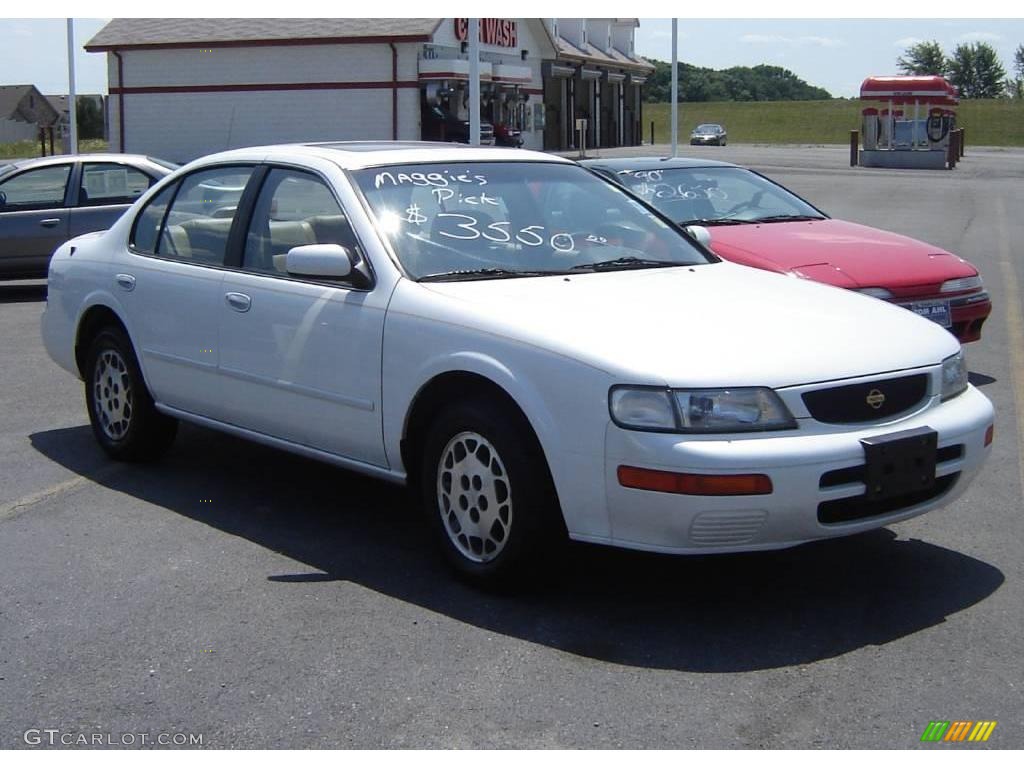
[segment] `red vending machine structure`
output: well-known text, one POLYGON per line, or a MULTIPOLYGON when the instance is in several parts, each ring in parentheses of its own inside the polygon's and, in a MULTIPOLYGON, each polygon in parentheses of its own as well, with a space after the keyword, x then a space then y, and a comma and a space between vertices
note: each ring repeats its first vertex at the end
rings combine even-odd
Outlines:
POLYGON ((872 76, 863 81, 859 96, 863 104, 861 133, 863 146, 859 153, 859 165, 869 167, 916 168, 943 169, 947 167, 951 134, 956 128, 956 111, 959 101, 956 88, 941 76, 872 76))

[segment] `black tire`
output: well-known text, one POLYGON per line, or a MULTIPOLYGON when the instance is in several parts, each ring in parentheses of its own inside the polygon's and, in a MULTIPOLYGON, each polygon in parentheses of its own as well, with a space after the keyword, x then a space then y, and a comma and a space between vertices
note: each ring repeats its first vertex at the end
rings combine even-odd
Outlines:
POLYGON ((104 450, 114 459, 127 462, 151 461, 159 457, 172 445, 177 429, 177 421, 158 412, 143 379, 131 342, 123 329, 115 326, 104 327, 94 338, 88 350, 84 372, 86 403, 94 435, 104 450))
POLYGON ((419 476, 422 507, 444 556, 460 578, 482 588, 505 590, 536 584, 539 577, 553 575, 567 535, 551 476, 537 439, 523 416, 506 405, 480 400, 471 400, 443 409, 430 426, 424 443, 419 476), (468 434, 481 438, 472 456, 458 461, 466 462, 446 469, 441 462, 458 455, 458 447, 472 448, 468 434), (474 536, 474 524, 484 521, 494 520, 486 537, 474 536), (458 510, 464 519, 471 518, 462 529, 455 509, 464 495, 469 497, 469 509, 458 510), (447 494, 442 492, 446 471, 451 492, 451 504, 446 506, 447 494), (484 465, 491 471, 480 476, 467 474, 484 465), (487 550, 488 544, 499 547, 497 553, 487 550), (490 507, 479 500, 491 498, 490 507), (459 487, 462 478, 467 478, 467 485, 459 487), (500 538, 495 535, 498 528, 504 532, 500 538), (507 517, 502 511, 508 506, 507 517))

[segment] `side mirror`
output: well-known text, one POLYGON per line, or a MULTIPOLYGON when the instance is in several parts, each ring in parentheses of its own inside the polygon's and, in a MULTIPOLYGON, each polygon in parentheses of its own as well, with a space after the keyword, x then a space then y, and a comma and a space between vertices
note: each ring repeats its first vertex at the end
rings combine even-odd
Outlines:
POLYGON ((698 225, 691 225, 686 227, 686 230, 689 234, 706 248, 711 249, 711 237, 710 232, 706 227, 698 225))
POLYGON ((7 199, 6 197, 6 193, 2 191, 0 191, 0 207, 2 207, 6 206, 7 199))
POLYGON ((335 279, 345 279, 351 276, 355 267, 353 254, 346 247, 335 244, 316 244, 292 247, 285 256, 285 271, 292 275, 306 277, 315 277, 335 279))

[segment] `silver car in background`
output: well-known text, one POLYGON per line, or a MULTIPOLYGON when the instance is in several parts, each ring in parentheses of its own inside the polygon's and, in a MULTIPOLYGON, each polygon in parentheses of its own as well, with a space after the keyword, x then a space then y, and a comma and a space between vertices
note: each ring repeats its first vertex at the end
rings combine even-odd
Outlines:
POLYGON ((700 124, 691 132, 690 145, 705 145, 726 146, 727 142, 727 133, 724 127, 719 124, 700 124))
POLYGON ((173 163, 145 156, 108 153, 56 156, 4 163, 0 160, 0 279, 46 278, 50 255, 65 241, 80 234, 108 229, 139 196, 157 181, 179 166, 173 163))

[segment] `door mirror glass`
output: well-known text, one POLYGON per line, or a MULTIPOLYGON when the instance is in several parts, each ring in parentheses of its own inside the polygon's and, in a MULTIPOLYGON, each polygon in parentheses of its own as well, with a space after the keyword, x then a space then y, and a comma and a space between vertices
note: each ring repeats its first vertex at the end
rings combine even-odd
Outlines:
POLYGON ((706 227, 698 225, 691 225, 686 227, 686 231, 695 239, 705 247, 710 249, 711 245, 711 237, 710 232, 706 227))
POLYGON ((285 256, 284 261, 285 272, 293 276, 339 279, 349 278, 353 271, 353 257, 348 248, 337 244, 326 243, 320 244, 297 246, 290 249, 285 256))

